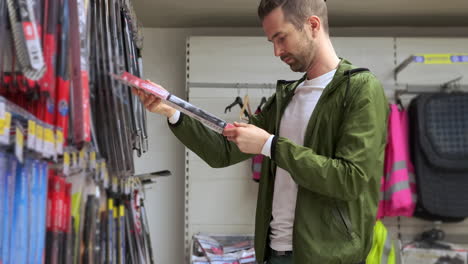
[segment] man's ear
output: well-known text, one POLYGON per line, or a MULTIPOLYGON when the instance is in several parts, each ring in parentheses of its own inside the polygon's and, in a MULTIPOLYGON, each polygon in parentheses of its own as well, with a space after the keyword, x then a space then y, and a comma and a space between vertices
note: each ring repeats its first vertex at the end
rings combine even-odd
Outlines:
POLYGON ((307 21, 308 22, 307 25, 310 29, 313 37, 316 37, 321 27, 321 21, 319 17, 317 16, 310 16, 307 21))

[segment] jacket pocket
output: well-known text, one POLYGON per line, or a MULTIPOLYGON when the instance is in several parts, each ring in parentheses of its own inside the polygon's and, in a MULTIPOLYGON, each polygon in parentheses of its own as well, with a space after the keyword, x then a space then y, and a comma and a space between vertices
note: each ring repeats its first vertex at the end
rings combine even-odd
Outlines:
POLYGON ((332 220, 333 220, 335 225, 349 240, 353 240, 353 232, 351 222, 347 213, 345 213, 343 209, 342 211, 339 206, 335 204, 335 205, 331 207, 332 220))

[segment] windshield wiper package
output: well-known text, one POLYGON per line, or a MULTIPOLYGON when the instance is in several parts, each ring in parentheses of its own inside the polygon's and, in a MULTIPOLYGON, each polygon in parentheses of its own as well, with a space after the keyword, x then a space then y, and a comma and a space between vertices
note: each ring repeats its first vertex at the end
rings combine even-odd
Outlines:
POLYGON ((47 204, 48 182, 48 163, 45 161, 40 161, 39 164, 35 164, 36 169, 38 170, 37 174, 39 186, 39 192, 38 210, 38 217, 36 222, 36 230, 38 230, 38 238, 36 250, 35 255, 35 263, 41 263, 45 251, 45 247, 46 241, 45 242, 46 232, 46 220, 47 204))
POLYGON ((3 186, 5 191, 4 193, 5 197, 4 200, 3 213, 3 229, 2 248, 1 257, 2 263, 10 263, 11 251, 10 252, 11 231, 11 227, 13 220, 13 207, 15 191, 15 186, 17 166, 17 162, 16 158, 12 155, 8 155, 8 166, 7 173, 5 177, 5 185, 3 186))
POLYGON ((8 166, 8 156, 5 152, 0 152, 0 186, 1 190, 0 195, 0 212, 2 215, 2 217, 0 217, 0 263, 4 263, 1 261, 3 260, 2 256, 3 248, 3 235, 4 227, 3 229, 4 218, 5 212, 3 211, 6 198, 6 187, 5 189, 6 184, 5 184, 8 166))
POLYGON ((182 112, 187 115, 192 117, 196 119, 211 129, 221 134, 225 128, 229 128, 232 125, 221 119, 205 111, 170 93, 160 86, 149 81, 143 80, 127 72, 123 72, 123 73, 119 75, 111 74, 113 78, 122 82, 129 86, 134 87, 163 100, 167 104, 182 112))
POLYGON ((28 229, 28 207, 29 185, 28 179, 32 163, 31 159, 26 159, 25 164, 18 164, 17 168, 14 199, 13 208, 13 219, 11 227, 10 256, 10 262, 6 263, 28 263, 28 242, 29 238, 28 229))

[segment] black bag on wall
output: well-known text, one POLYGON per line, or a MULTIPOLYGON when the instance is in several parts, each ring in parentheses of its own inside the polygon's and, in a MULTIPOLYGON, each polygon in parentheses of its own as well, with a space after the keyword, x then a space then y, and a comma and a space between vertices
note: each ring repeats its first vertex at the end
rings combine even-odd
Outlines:
POLYGON ((414 163, 417 183, 418 200, 414 216, 433 221, 438 220, 448 222, 454 222, 461 221, 468 216, 468 93, 436 93, 434 94, 421 95, 412 100, 409 108, 410 130, 410 141, 411 157, 414 163))

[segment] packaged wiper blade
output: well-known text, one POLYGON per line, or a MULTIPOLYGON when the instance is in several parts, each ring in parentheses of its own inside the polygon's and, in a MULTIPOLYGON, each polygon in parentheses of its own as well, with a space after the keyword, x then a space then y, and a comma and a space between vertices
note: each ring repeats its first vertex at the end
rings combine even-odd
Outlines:
POLYGON ((38 30, 38 24, 36 21, 33 6, 33 2, 29 0, 6 0, 10 20, 11 30, 13 34, 14 43, 19 63, 25 76, 32 80, 38 80, 44 75, 46 68, 41 43, 41 41, 38 30))
POLYGON ((211 129, 221 134, 224 129, 232 125, 221 119, 205 111, 170 93, 164 89, 160 86, 149 81, 143 80, 127 72, 123 72, 123 73, 119 75, 111 74, 112 77, 124 83, 129 86, 135 87, 155 96, 162 99, 165 103, 186 114, 196 119, 211 129))

